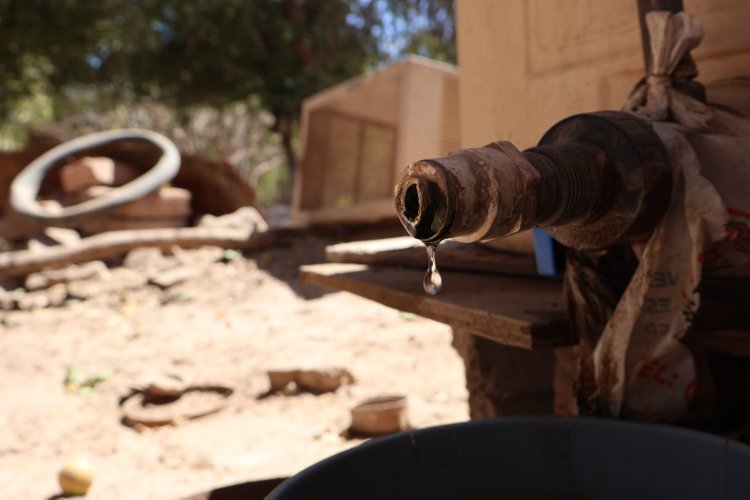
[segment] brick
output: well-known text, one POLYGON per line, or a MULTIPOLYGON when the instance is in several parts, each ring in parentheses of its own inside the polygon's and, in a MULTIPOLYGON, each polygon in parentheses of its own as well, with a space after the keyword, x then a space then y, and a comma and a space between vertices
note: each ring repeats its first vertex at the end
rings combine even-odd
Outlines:
MULTIPOLYGON (((132 218, 147 219, 145 218, 164 219, 187 218, 192 215, 191 202, 192 197, 190 192, 184 189, 173 187, 163 187, 158 190, 135 201, 122 206, 112 212, 113 216, 132 218)), ((113 189, 105 186, 90 186, 83 191, 81 198, 85 200, 106 195, 113 189)))
POLYGON ((65 192, 71 194, 77 193, 92 186, 120 186, 138 177, 140 173, 138 169, 128 164, 105 157, 85 157, 68 164, 60 168, 60 183, 65 192))
POLYGON ((192 213, 191 206, 191 193, 187 190, 174 187, 162 187, 158 191, 119 208, 114 213, 121 216, 144 218, 145 217, 151 217, 164 219, 171 218, 189 217, 192 213))

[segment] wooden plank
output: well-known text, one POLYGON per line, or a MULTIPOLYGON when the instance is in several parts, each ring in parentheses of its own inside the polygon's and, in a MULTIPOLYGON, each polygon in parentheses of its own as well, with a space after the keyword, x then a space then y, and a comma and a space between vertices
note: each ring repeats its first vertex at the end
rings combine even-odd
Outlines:
POLYGON ((301 209, 293 213, 293 223, 298 226, 323 225, 340 225, 344 223, 368 223, 386 220, 397 220, 394 204, 391 198, 363 201, 347 208, 333 207, 325 207, 306 209, 301 209))
POLYGON ((696 337, 699 344, 706 350, 726 354, 732 356, 750 358, 750 330, 745 331, 735 330, 707 332, 696 337))
POLYGON ((422 289, 423 271, 414 269, 356 264, 331 263, 303 266, 300 271, 303 281, 329 288, 344 290, 400 310, 410 312, 460 328, 466 329, 501 344, 531 349, 575 344, 570 332, 561 298, 561 282, 542 278, 527 278, 448 271, 442 272, 444 289, 438 296, 428 296, 422 289))
MULTIPOLYGON (((439 268, 446 270, 479 271, 514 275, 537 276, 537 269, 533 255, 508 252, 474 244, 462 244, 452 241, 445 241, 438 247, 437 258, 439 268)), ((326 247, 326 257, 329 262, 403 266, 427 268, 427 256, 424 244, 413 238, 407 236, 377 240, 342 243, 326 247)))
POLYGON ((85 238, 75 245, 46 247, 34 251, 22 250, 0 253, 0 279, 22 277, 45 268, 56 268, 89 261, 107 259, 122 255, 135 248, 150 247, 169 249, 176 246, 182 248, 197 248, 203 246, 211 246, 247 250, 255 250, 269 247, 276 242, 283 231, 263 231, 257 232, 252 228, 212 227, 184 227, 180 228, 167 228, 113 231, 101 233, 85 238))

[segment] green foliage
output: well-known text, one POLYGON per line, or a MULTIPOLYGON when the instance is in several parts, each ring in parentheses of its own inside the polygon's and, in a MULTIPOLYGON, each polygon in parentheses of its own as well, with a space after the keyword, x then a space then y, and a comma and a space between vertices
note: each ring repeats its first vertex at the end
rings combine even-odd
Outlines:
POLYGON ((163 133, 172 139, 182 152, 224 159, 236 166, 242 176, 252 181, 264 171, 273 168, 284 162, 277 136, 269 130, 274 118, 262 109, 257 98, 250 98, 217 108, 208 106, 196 106, 176 109, 166 105, 151 97, 139 97, 127 92, 117 93, 107 86, 70 87, 56 102, 56 111, 60 118, 54 126, 47 125, 47 130, 62 138, 71 138, 93 132, 113 128, 144 128, 163 133))
POLYGON ((64 382, 66 389, 71 392, 86 396, 90 395, 98 385, 112 377, 115 371, 111 369, 104 370, 96 373, 87 373, 77 366, 71 366, 66 371, 64 382))
POLYGON ((281 163, 258 178, 256 189, 256 194, 258 199, 258 203, 262 206, 268 206, 283 203, 285 204, 291 201, 292 174, 287 163, 281 163))
POLYGON ((415 54, 445 62, 455 63, 457 62, 454 0, 384 0, 384 4, 379 7, 391 16, 382 15, 382 19, 389 19, 381 27, 385 32, 390 34, 391 43, 396 45, 391 49, 398 55, 415 54))
POLYGON ((8 104, 8 115, 6 121, 0 121, 0 150, 14 150, 20 148, 26 140, 26 129, 39 123, 53 119, 53 102, 43 81, 34 81, 30 86, 31 92, 18 98, 13 102, 8 104))
POLYGON ((116 126, 145 126, 177 138, 180 146, 237 161, 248 176, 257 165, 276 167, 260 177, 259 196, 268 200, 288 199, 295 162, 294 147, 295 126, 302 99, 388 59, 412 52, 448 61, 455 61, 455 37, 452 0, 220 0, 0 0, 0 147, 4 137, 18 141, 20 127, 51 119, 65 120, 67 135, 116 126), (272 139, 236 117, 243 112, 267 129, 279 132, 279 139, 272 139), (255 155, 246 152, 255 147, 265 152, 255 155), (266 153, 270 148, 281 153, 266 153))
POLYGON ((104 84, 127 85, 139 94, 150 95, 157 89, 161 99, 183 106, 202 104, 220 106, 256 94, 264 106, 275 114, 294 114, 302 97, 359 73, 367 56, 377 52, 377 41, 367 29, 356 28, 346 22, 347 16, 364 11, 359 2, 342 0, 291 0, 248 3, 244 0, 207 1, 203 0, 106 0, 90 1, 0 0, 0 72, 3 76, 3 95, 14 100, 29 91, 23 68, 47 61, 47 77, 55 92, 70 84, 104 84))
POLYGON ((400 40, 399 54, 413 52, 455 62, 453 0, 278 0, 249 3, 245 0, 89 0, 0 0, 0 116, 9 116, 11 102, 35 93, 34 82, 46 81, 54 94, 69 86, 91 84, 124 87, 140 95, 153 96, 179 106, 205 105, 222 106, 257 94, 263 106, 277 116, 295 116, 302 98, 357 74, 368 66, 390 55, 383 39, 389 37, 400 40))

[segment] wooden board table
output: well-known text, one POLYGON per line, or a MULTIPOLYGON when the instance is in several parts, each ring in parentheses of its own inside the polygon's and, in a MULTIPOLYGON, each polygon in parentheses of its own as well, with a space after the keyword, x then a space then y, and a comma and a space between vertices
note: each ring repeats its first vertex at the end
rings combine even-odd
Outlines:
POLYGON ((331 263, 303 266, 300 271, 305 282, 329 288, 347 291, 400 310, 413 313, 448 324, 458 329, 465 329, 501 344, 528 349, 571 345, 575 343, 569 331, 566 314, 562 302, 560 281, 541 278, 442 270, 443 290, 436 296, 429 296, 422 290, 423 269, 343 263, 331 263))
MULTIPOLYGON (((441 243, 438 248, 437 257, 439 268, 466 271, 476 271, 529 276, 537 276, 537 270, 533 254, 497 250, 486 246, 471 244, 462 244, 449 240, 441 243)), ((388 265, 422 268, 426 267, 427 257, 424 244, 416 239, 407 236, 375 240, 340 243, 326 247, 326 258, 329 262, 388 265)))
POLYGON ((562 299, 562 281, 537 276, 533 255, 521 252, 511 253, 479 246, 447 242, 439 247, 437 254, 438 266, 443 279, 443 290, 436 296, 428 296, 421 288, 427 257, 423 245, 410 237, 333 245, 326 250, 327 259, 335 263, 305 266, 300 270, 304 281, 329 288, 348 291, 391 307, 445 323, 453 327, 453 345, 465 363, 470 412, 474 419, 507 415, 549 414, 571 415, 577 412, 574 388, 577 366, 574 352, 576 339, 571 333, 562 299))

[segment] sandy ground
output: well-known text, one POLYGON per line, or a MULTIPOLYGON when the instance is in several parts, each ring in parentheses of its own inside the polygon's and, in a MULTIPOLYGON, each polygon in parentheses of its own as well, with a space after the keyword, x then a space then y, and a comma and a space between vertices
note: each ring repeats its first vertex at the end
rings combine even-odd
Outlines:
POLYGON ((410 423, 416 428, 468 419, 462 362, 451 347, 449 327, 393 310, 343 292, 329 293, 297 282, 296 270, 299 263, 320 261, 324 242, 314 237, 297 238, 284 247, 206 266, 199 276, 165 291, 151 285, 102 292, 85 301, 68 301, 63 307, 3 313, 0 340, 0 498, 45 499, 58 495, 57 472, 70 456, 86 456, 96 467, 95 481, 86 499, 180 498, 223 485, 292 474, 325 457, 362 442, 338 436, 349 425, 349 409, 362 398, 399 392, 409 396, 410 423), (122 424, 118 400, 151 373, 175 373, 198 383, 226 384, 235 390, 227 408, 213 415, 172 426, 137 431, 122 424), (330 394, 258 397, 268 390, 267 369, 303 368, 346 367, 356 378, 356 383, 330 394), (111 370, 113 374, 86 396, 66 389, 63 379, 72 365, 87 373, 111 370))

